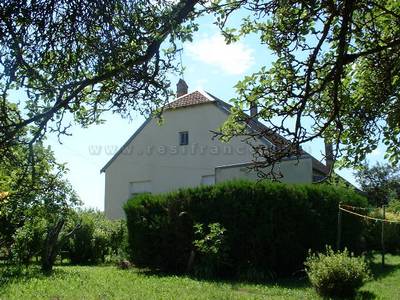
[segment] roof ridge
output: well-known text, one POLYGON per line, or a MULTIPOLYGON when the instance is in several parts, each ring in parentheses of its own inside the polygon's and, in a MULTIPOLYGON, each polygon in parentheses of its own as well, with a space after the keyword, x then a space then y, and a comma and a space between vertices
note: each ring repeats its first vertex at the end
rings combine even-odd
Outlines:
POLYGON ((188 93, 180 96, 174 99, 171 103, 182 98, 187 96, 197 91, 196 89, 195 91, 191 92, 188 93))
POLYGON ((185 107, 202 104, 207 103, 211 103, 215 101, 212 97, 208 96, 206 92, 199 90, 195 90, 194 92, 188 93, 177 98, 173 101, 165 105, 165 109, 167 109, 185 107))
MULTIPOLYGON (((169 103, 164 106, 165 109, 172 109, 188 107, 208 103, 212 103, 227 114, 230 114, 230 109, 232 105, 226 102, 206 91, 199 89, 176 98, 175 100, 169 103)), ((261 133, 260 137, 273 145, 276 145, 288 143, 287 139, 276 132, 275 132, 265 124, 259 120, 251 119, 245 123, 250 129, 255 131, 261 133)), ((130 144, 133 140, 150 121, 153 117, 149 117, 139 128, 126 142, 111 159, 101 170, 103 173, 119 154, 123 151, 126 146, 130 144)), ((324 164, 319 161, 312 164, 323 171, 324 164)), ((318 161, 312 155, 303 150, 302 149, 302 154, 311 156, 316 161, 318 161)))
POLYGON ((211 101, 216 101, 216 100, 211 94, 206 91, 202 89, 197 89, 199 90, 195 90, 200 93, 211 101))

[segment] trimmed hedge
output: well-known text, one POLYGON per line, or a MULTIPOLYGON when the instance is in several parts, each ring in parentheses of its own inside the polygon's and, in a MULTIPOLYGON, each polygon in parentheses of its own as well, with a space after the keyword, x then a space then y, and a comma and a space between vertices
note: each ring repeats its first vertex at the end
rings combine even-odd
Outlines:
MULTIPOLYGON (((124 207, 127 219, 130 255, 133 262, 138 265, 174 272, 186 272, 191 251, 193 251, 194 232, 193 225, 197 223, 203 224, 220 223, 226 230, 226 240, 230 264, 225 264, 223 269, 217 270, 218 275, 240 276, 249 273, 281 275, 287 275, 302 269, 309 249, 314 251, 323 250, 326 245, 335 245, 337 233, 337 215, 339 202, 356 206, 367 206, 367 200, 349 189, 326 185, 292 185, 268 182, 259 183, 243 181, 234 181, 216 185, 187 189, 182 189, 172 193, 158 195, 142 194, 128 201, 124 207)), ((356 252, 362 251, 361 235, 363 225, 358 219, 343 215, 342 220, 342 246, 356 252)))

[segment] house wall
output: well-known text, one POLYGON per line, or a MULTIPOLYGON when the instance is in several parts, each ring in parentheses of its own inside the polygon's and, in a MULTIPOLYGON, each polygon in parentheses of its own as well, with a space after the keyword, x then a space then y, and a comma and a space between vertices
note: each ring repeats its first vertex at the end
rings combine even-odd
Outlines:
MULTIPOLYGON (((312 162, 311 158, 303 158, 299 160, 287 160, 275 165, 275 170, 280 170, 283 176, 280 180, 281 182, 290 183, 312 183, 312 162)), ((245 164, 236 165, 228 166, 223 166, 215 168, 215 179, 216 183, 217 183, 229 180, 240 179, 256 180, 259 179, 256 172, 250 168, 250 164, 245 164)), ((270 170, 266 169, 265 173, 270 170)))
POLYGON ((227 114, 221 110, 213 103, 208 103, 199 105, 169 110, 164 113, 164 123, 160 126, 156 120, 151 120, 125 149, 107 168, 105 172, 105 212, 108 217, 113 219, 125 217, 121 206, 131 197, 133 182, 147 182, 138 186, 148 186, 151 193, 158 193, 171 191, 181 187, 194 187, 200 184, 203 176, 214 175, 216 166, 241 163, 252 161, 251 149, 237 138, 232 140, 229 144, 223 143, 216 139, 212 140, 213 135, 209 130, 215 130, 227 119, 227 114), (189 146, 179 146, 179 133, 183 131, 189 131, 189 146))
MULTIPOLYGON (((159 193, 171 191, 183 187, 192 187, 197 186, 204 182, 212 182, 210 175, 216 175, 217 182, 238 177, 252 179, 256 174, 247 175, 239 168, 216 168, 216 167, 250 162, 252 158, 252 152, 249 146, 235 138, 227 144, 212 139, 213 135, 209 130, 217 130, 226 119, 228 115, 211 102, 194 106, 165 111, 163 124, 159 125, 156 120, 152 120, 142 129, 128 146, 114 160, 105 170, 105 213, 110 219, 124 218, 123 205, 135 192, 144 192, 159 193), (183 131, 189 131, 189 146, 179 146, 179 133, 183 131)), ((311 161, 301 161, 297 167, 294 161, 282 163, 281 167, 286 177, 285 182, 312 182, 311 161)))

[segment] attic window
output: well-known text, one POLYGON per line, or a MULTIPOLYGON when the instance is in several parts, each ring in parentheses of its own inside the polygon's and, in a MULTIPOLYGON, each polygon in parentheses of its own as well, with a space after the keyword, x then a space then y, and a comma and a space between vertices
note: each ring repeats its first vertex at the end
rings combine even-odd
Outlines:
POLYGON ((189 138, 188 133, 189 132, 185 131, 183 132, 179 132, 179 141, 180 145, 188 145, 189 138))

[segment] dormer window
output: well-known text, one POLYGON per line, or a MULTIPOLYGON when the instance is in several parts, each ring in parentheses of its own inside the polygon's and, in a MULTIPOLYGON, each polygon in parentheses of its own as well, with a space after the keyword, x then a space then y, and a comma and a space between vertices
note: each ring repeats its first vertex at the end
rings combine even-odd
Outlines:
POLYGON ((188 145, 189 138, 188 133, 189 132, 185 131, 183 132, 179 132, 179 144, 182 145, 188 145))

